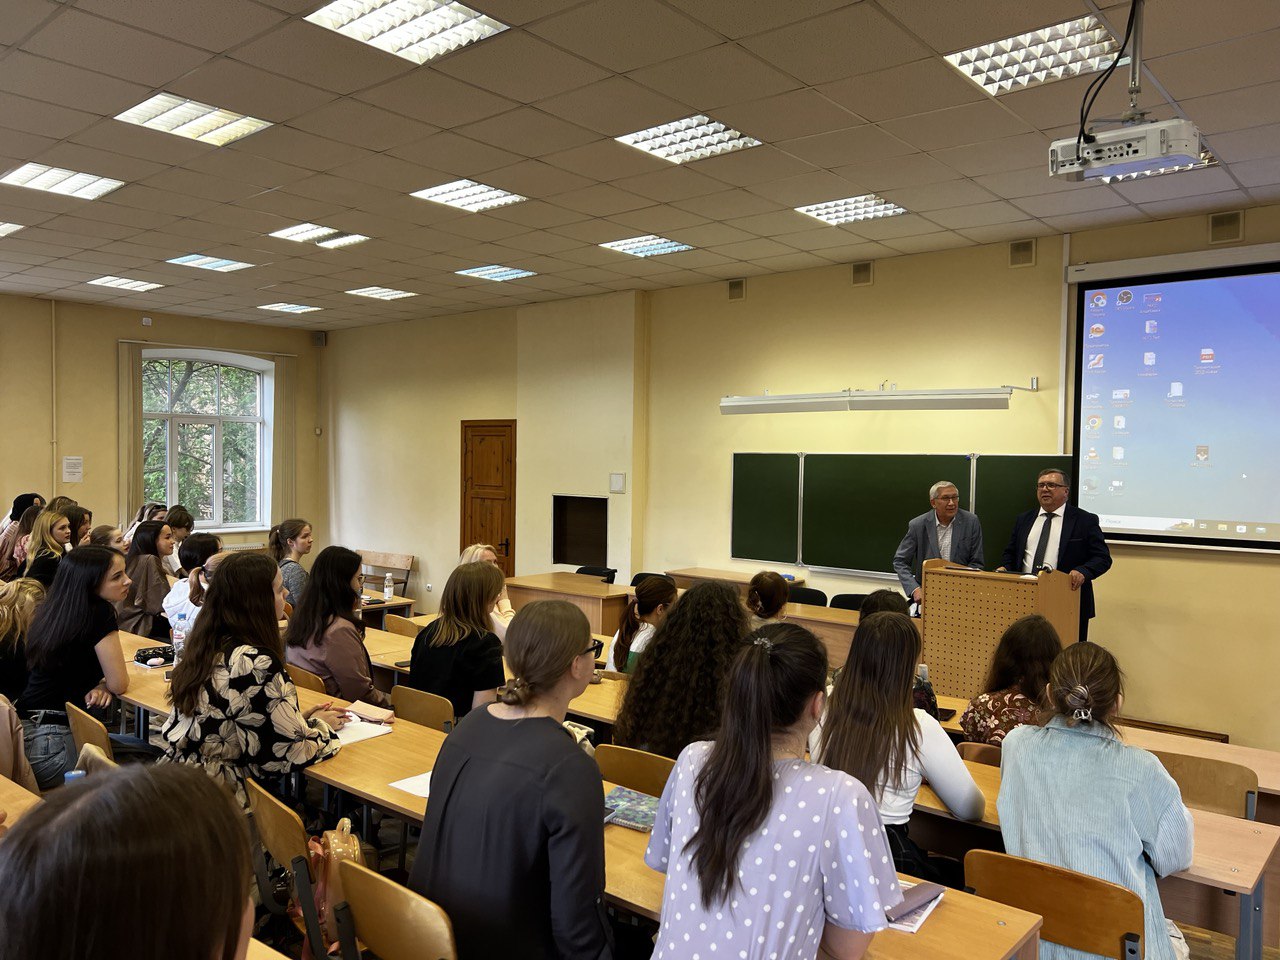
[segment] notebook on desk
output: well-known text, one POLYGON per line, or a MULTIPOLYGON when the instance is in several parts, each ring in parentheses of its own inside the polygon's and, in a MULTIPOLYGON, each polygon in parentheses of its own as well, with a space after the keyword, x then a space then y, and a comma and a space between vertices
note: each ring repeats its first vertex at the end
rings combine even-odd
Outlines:
POLYGON ((605 806, 615 811, 609 822, 641 832, 650 832, 655 822, 659 799, 624 787, 616 786, 605 796, 605 806))

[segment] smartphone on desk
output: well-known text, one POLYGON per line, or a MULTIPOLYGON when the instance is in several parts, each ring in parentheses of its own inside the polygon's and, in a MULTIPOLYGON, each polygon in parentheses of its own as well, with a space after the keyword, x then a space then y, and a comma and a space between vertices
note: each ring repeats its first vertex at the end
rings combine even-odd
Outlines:
POLYGON ((166 683, 171 682, 172 678, 173 670, 171 669, 166 669, 163 678, 166 683))

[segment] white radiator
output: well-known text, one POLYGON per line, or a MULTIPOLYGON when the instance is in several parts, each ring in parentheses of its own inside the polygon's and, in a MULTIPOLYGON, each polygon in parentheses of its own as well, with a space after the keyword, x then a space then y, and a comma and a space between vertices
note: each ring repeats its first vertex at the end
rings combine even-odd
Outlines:
POLYGON ((230 552, 257 551, 261 551, 265 549, 265 543, 240 543, 238 544, 227 544, 222 547, 223 551, 230 552))

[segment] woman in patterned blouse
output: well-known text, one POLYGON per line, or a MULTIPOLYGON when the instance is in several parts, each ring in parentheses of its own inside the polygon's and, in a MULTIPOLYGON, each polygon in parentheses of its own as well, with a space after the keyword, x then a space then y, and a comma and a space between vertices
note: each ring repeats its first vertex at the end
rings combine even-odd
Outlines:
POLYGON ((1038 722, 1039 707, 1053 661, 1062 650, 1061 640, 1054 627, 1042 616, 1034 614, 1020 618, 1007 628, 997 647, 983 692, 971 702, 960 721, 967 741, 1000 746, 1005 736, 1018 725, 1038 722))
POLYGON ((334 755, 341 746, 336 734, 346 720, 326 704, 301 711, 294 686, 287 673, 278 622, 283 616, 284 593, 280 571, 269 556, 235 552, 220 565, 206 596, 200 617, 187 639, 183 656, 174 671, 169 695, 173 708, 161 732, 168 745, 164 760, 202 766, 208 775, 225 786, 247 807, 244 779, 281 776, 334 755))

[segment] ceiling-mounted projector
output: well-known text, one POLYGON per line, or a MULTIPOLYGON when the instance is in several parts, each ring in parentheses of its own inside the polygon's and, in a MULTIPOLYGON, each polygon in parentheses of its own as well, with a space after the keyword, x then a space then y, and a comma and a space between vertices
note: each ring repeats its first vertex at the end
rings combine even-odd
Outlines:
POLYGON ((1076 155, 1078 140, 1075 136, 1055 141, 1051 144, 1049 159, 1051 175, 1074 181, 1151 174, 1173 168, 1201 164, 1204 148, 1198 128, 1188 119, 1173 119, 1161 121, 1131 124, 1092 133, 1090 142, 1080 142, 1080 155, 1076 155))

